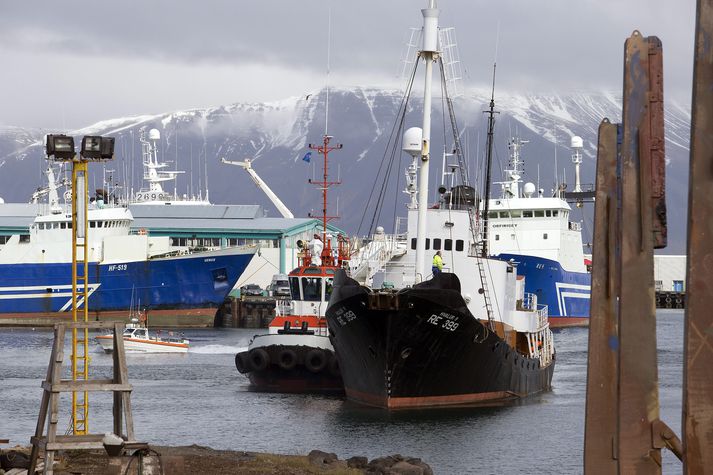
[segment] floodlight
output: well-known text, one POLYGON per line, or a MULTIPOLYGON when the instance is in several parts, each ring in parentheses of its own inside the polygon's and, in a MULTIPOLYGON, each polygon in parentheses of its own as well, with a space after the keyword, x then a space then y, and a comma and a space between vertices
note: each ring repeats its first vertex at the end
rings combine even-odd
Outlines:
POLYGON ((114 137, 89 136, 85 136, 82 140, 81 157, 84 159, 96 160, 109 159, 113 159, 114 145, 114 137))
POLYGON ((60 135, 55 135, 51 134, 47 135, 46 150, 47 157, 54 157, 59 160, 69 160, 73 159, 75 153, 74 148, 74 141, 73 137, 59 134, 60 135))

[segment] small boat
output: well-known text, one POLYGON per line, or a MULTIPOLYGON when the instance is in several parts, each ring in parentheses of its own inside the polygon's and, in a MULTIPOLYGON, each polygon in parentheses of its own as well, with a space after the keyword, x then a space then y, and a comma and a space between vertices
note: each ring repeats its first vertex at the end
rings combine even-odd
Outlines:
MULTIPOLYGON (((132 317, 130 321, 127 325, 122 335, 126 352, 157 353, 187 353, 190 341, 182 336, 174 336, 172 331, 167 332, 167 336, 161 335, 160 329, 155 335, 151 335, 147 326, 145 317, 140 318, 132 317)), ((95 339, 106 353, 111 353, 113 350, 113 335, 110 334, 96 336, 95 339)))

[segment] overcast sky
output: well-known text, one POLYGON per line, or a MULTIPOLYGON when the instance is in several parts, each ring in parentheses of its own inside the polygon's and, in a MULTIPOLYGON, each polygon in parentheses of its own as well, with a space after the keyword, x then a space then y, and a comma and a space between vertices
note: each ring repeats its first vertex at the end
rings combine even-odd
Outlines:
MULTIPOLYGON (((63 130, 83 126, 102 119, 234 103, 277 100, 318 90, 326 84, 328 10, 332 24, 330 84, 337 86, 401 86, 397 73, 409 27, 420 27, 426 0, 256 0, 148 1, 96 2, 67 0, 59 1, 0 1, 0 124, 63 130)), ((537 92, 621 90, 623 41, 636 28, 646 35, 660 36, 664 46, 666 96, 690 102, 695 12, 695 0, 439 0, 441 26, 455 26, 468 87, 488 84, 498 36, 498 87, 511 92, 537 92)))

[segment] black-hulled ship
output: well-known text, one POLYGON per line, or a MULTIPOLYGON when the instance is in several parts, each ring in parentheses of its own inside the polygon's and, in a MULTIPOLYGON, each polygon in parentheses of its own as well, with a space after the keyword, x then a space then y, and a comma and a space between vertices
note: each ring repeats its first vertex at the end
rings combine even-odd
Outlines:
POLYGON ((277 307, 277 315, 269 325, 269 333, 255 336, 250 342, 247 350, 236 354, 235 363, 239 372, 247 376, 252 390, 271 392, 314 393, 344 393, 339 366, 328 336, 325 313, 332 289, 335 272, 347 266, 349 252, 347 239, 340 235, 333 235, 327 231, 327 221, 332 218, 327 216, 327 189, 331 183, 327 179, 327 158, 329 151, 339 147, 330 146, 331 136, 324 135, 322 145, 311 147, 324 156, 324 180, 320 182, 310 181, 321 188, 323 199, 323 231, 321 235, 316 234, 310 242, 300 246, 299 266, 288 275, 291 294, 290 305, 277 307))
MULTIPOLYGON (((407 251, 387 264, 373 279, 369 287, 361 285, 339 270, 335 277, 334 288, 326 314, 332 343, 336 351, 348 400, 391 409, 467 405, 495 404, 521 398, 550 388, 554 368, 555 354, 546 307, 538 304, 536 295, 525 293, 524 278, 518 277, 513 263, 487 257, 487 224, 477 219, 478 200, 466 174, 461 174, 459 186, 441 187, 439 202, 430 206, 427 195, 430 136, 430 79, 432 62, 439 62, 436 0, 431 0, 424 11, 423 48, 419 55, 426 65, 423 129, 410 128, 404 135, 404 148, 413 158, 406 190, 413 196, 408 211, 407 251), (429 256, 440 250, 447 267, 433 277, 429 256), (415 178, 416 168, 419 172, 418 187, 415 178)), ((458 132, 453 130, 454 145, 460 162, 454 169, 465 170, 458 141, 458 132)), ((489 148, 492 143, 493 101, 491 101, 489 148)))

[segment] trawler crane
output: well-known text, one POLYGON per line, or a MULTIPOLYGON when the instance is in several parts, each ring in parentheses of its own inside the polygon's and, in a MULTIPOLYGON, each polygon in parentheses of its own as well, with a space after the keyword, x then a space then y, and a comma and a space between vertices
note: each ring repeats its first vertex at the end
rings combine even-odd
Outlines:
POLYGON ((221 161, 227 164, 239 166, 245 169, 255 183, 267 196, 275 206, 283 217, 293 219, 294 215, 287 207, 279 198, 259 176, 252 167, 251 164, 252 160, 246 159, 243 161, 229 161, 222 157, 221 161))

